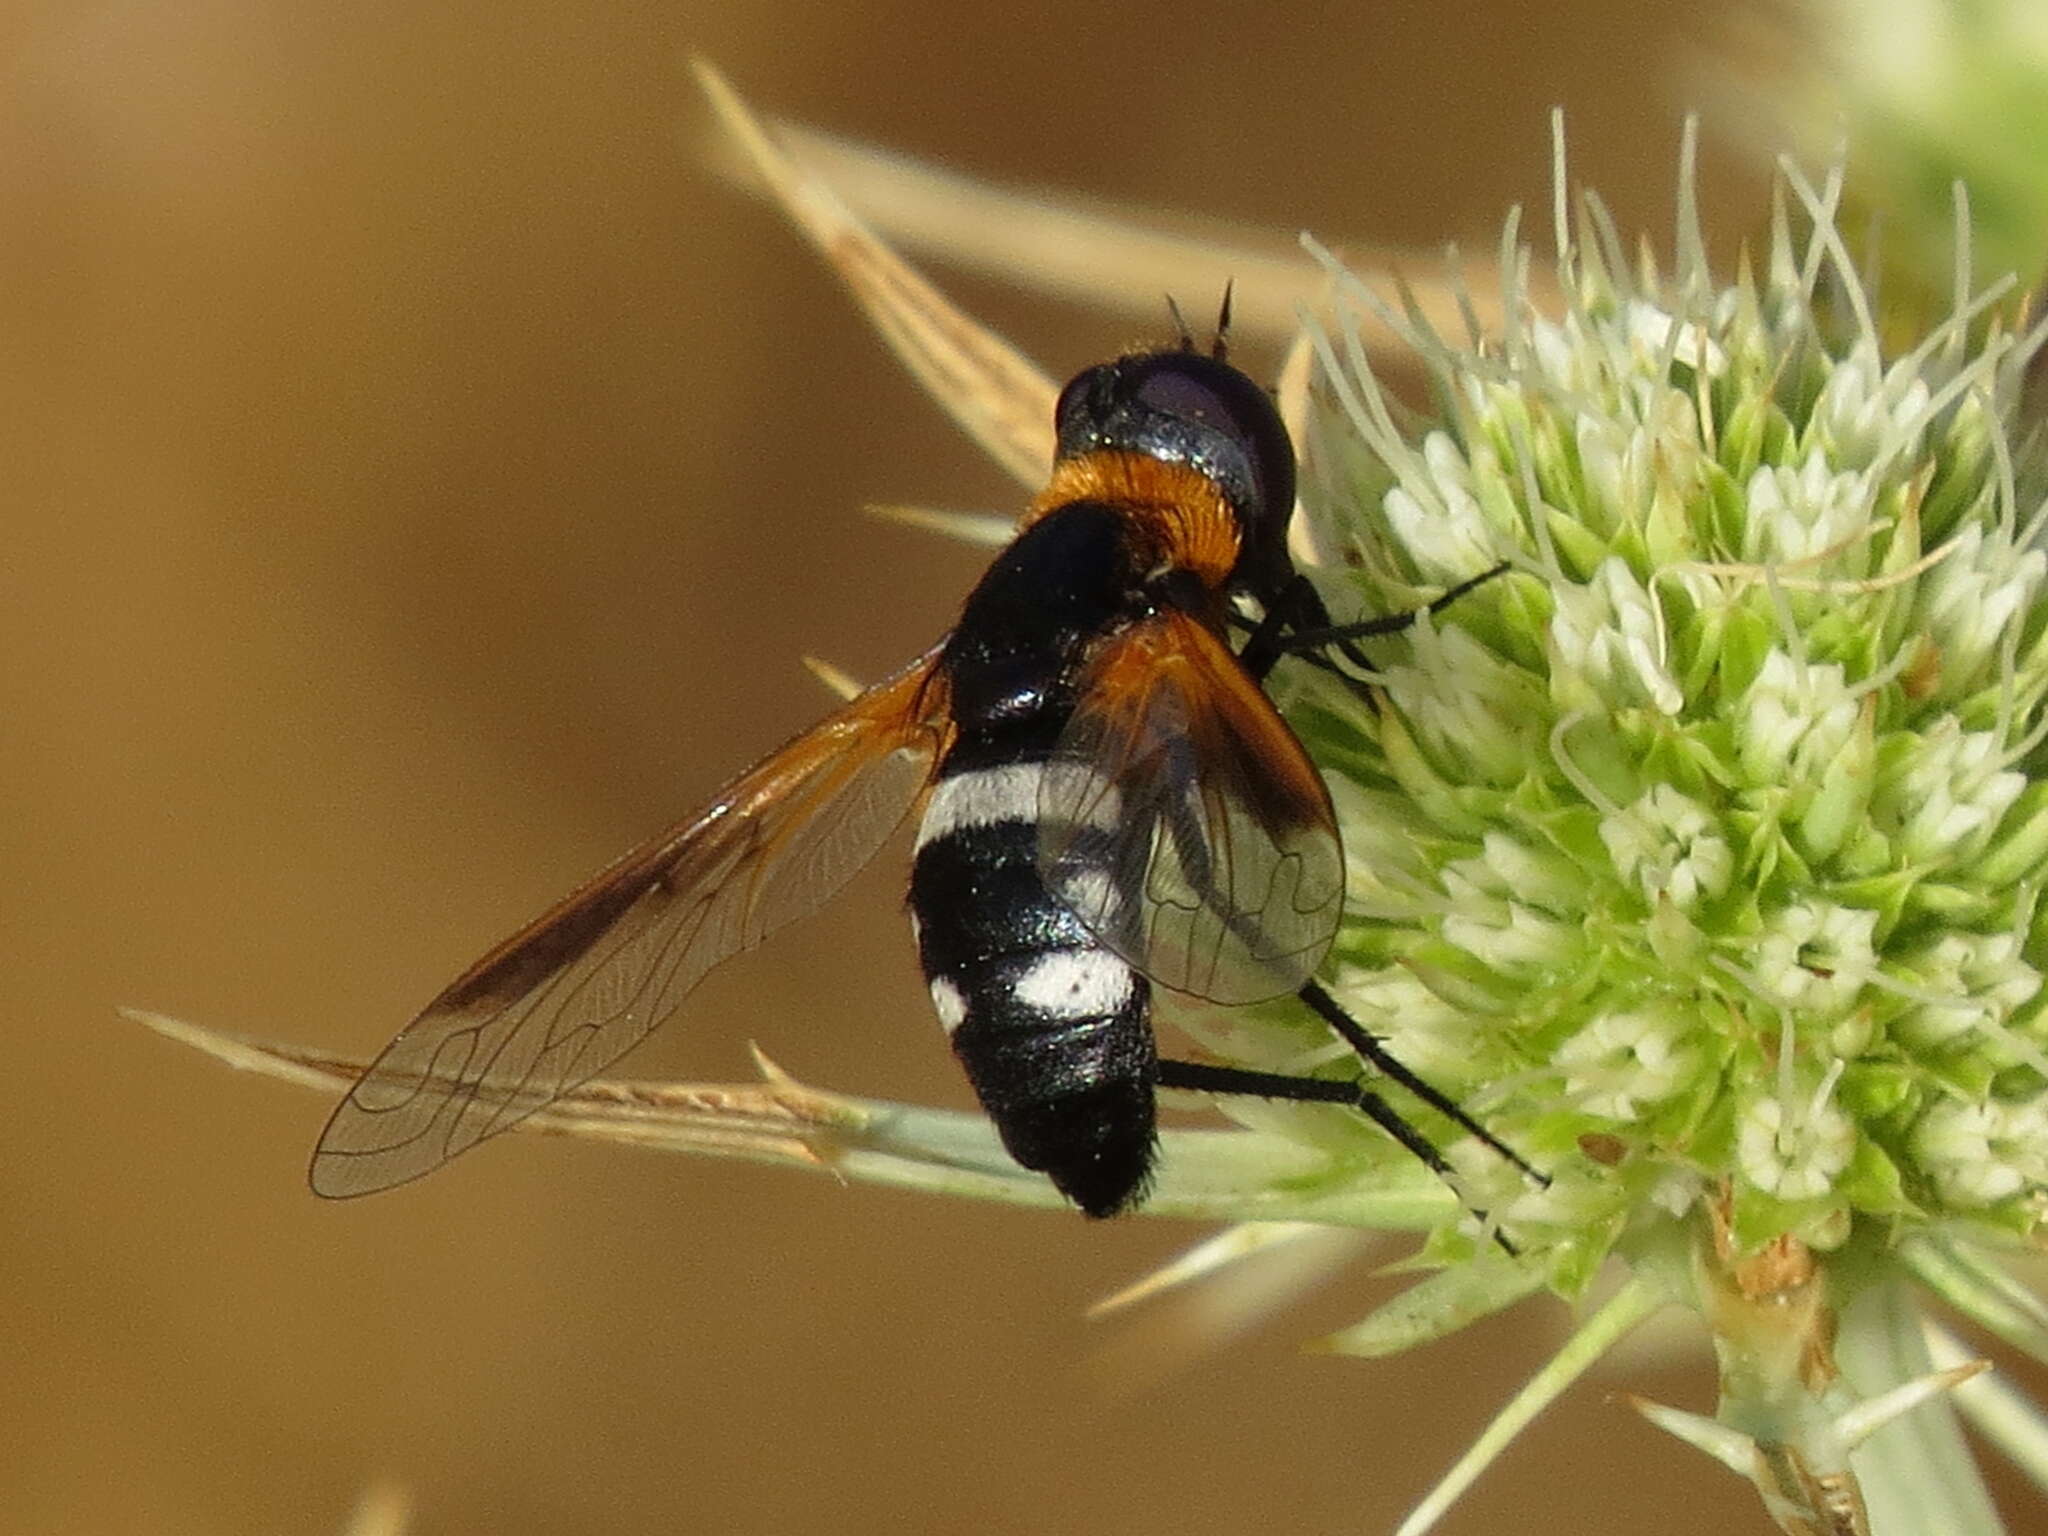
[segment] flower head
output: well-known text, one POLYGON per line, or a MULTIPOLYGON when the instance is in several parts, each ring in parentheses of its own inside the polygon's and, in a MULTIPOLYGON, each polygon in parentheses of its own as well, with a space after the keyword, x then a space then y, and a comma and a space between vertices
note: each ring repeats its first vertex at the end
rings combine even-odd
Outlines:
POLYGON ((2043 499, 2017 442, 2022 370, 2041 339, 2003 323, 1993 290, 1970 299, 1902 355, 1886 355, 1832 216, 1839 184, 1791 179, 1804 220, 1779 219, 1759 274, 1717 285, 1686 238, 1675 273, 1628 266, 1594 206, 1559 243, 1562 314, 1509 313, 1505 334, 1454 344, 1331 265, 1348 306, 1399 329, 1430 373, 1436 416, 1406 428, 1344 317, 1314 330, 1323 380, 1306 452, 1346 473, 1309 476, 1306 505, 1364 608, 1384 611, 1503 559, 1517 572, 1383 646, 1378 710, 1341 719, 1325 685, 1300 717, 1329 770, 1380 796, 1415 856, 1345 931, 1339 998, 1442 1075, 1491 1127, 1554 1171, 1550 1191, 1518 1190, 1509 1171, 1459 1163, 1558 1292, 1576 1295, 1609 1259, 1702 1311, 1724 1360, 1722 1424, 1743 1423, 1752 1449, 1848 1477, 1826 1404, 1844 1389, 1827 1344, 1852 1299, 1890 1283, 1903 1253, 2031 1243, 2048 1203, 2048 1030, 2039 1004, 2043 697, 2048 691, 2043 499), (1439 1049, 1400 1018, 1402 977, 1419 978, 1458 1013, 1439 1049), (1814 1305, 1784 1307, 1791 1259, 1814 1305))

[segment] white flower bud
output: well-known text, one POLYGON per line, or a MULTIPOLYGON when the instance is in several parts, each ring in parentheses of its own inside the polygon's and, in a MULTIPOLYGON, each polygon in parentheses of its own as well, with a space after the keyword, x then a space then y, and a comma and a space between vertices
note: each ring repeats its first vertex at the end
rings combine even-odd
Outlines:
POLYGON ((1698 1047, 1690 1042, 1691 1018, 1684 1006, 1668 1003, 1602 1014, 1565 1042, 1552 1059, 1564 1073, 1564 1092, 1573 1104, 1587 1113, 1621 1121, 1635 1120, 1644 1108, 1666 1100, 1690 1084, 1700 1064, 1698 1047))
POLYGON ((2015 1105, 1947 1100, 1934 1104, 1915 1129, 1912 1147, 1946 1201, 1965 1208, 1989 1206, 2048 1181, 2048 1112, 2036 1102, 2015 1105))
POLYGON ((1758 1190, 1783 1200, 1811 1200, 1827 1194, 1852 1157, 1856 1139, 1853 1124, 1833 1103, 1796 1104, 1790 1109, 1776 1097, 1761 1097, 1748 1104, 1740 1114, 1737 1133, 1737 1159, 1743 1177, 1758 1190))

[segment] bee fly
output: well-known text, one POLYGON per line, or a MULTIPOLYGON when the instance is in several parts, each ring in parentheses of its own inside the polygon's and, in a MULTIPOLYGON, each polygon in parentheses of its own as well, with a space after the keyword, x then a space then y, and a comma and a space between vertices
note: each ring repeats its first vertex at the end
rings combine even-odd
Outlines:
POLYGON ((310 1184, 322 1196, 349 1197, 407 1182, 529 1115, 611 1064, 666 1019, 711 968, 821 904, 871 857, 923 797, 908 899, 935 1010, 1009 1153, 1093 1217, 1115 1214, 1143 1198, 1156 1154, 1156 1088, 1347 1104, 1367 1114, 1434 1170, 1448 1171, 1436 1148, 1373 1090, 1348 1082, 1159 1059, 1150 1022, 1154 987, 1234 1006, 1296 993, 1372 1066, 1533 1175, 1520 1158, 1388 1054, 1312 980, 1341 917, 1345 872, 1330 797, 1312 762, 1259 685, 1287 653, 1330 666, 1327 649, 1406 625, 1412 614, 1336 627, 1284 547, 1296 473, 1289 438, 1266 392, 1223 359, 1222 326, 1211 356, 1181 345, 1087 368, 1059 396, 1053 477, 939 644, 728 784, 699 815, 627 855, 471 966, 392 1041, 335 1111, 312 1158, 310 1184), (1239 595, 1260 605, 1256 624, 1233 619, 1239 595), (1233 620, 1251 632, 1236 654, 1224 638, 1233 620))

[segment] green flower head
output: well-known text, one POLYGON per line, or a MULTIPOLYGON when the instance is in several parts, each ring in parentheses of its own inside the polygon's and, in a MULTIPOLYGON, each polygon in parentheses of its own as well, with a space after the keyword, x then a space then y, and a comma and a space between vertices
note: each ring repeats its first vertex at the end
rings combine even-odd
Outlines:
MULTIPOLYGON (((1830 1530, 1829 1497, 1854 1494, 1842 1418, 1871 1395, 1832 1358, 1836 1329, 1908 1270, 1982 1316, 1983 1253, 2033 1250, 2048 1193, 2048 1086, 2040 894, 2048 866, 2042 699, 2048 688, 2043 489, 2024 412, 2026 371, 2042 332, 2016 333, 2000 305, 2011 281, 1970 293, 1906 352, 1889 356, 1835 220, 1839 176, 1815 187, 1788 171, 1764 261, 1732 284, 1713 281, 1685 212, 1674 272, 1629 260, 1595 201, 1557 219, 1555 308, 1510 293, 1501 331, 1449 340, 1330 261, 1339 316, 1310 328, 1319 369, 1305 446, 1314 541, 1367 610, 1401 608, 1502 559, 1515 571, 1384 643, 1375 711, 1309 679, 1293 713, 1341 793, 1354 843, 1352 906, 1332 991, 1392 1046, 1555 1176, 1541 1191, 1462 1148, 1468 1198, 1500 1219, 1559 1294, 1575 1296, 1616 1267, 1703 1313, 1724 1365, 1721 1421, 1689 1435, 1758 1480, 1786 1530, 1830 1530), (1382 384, 1359 318, 1396 331, 1428 374, 1431 410, 1406 412, 1382 384)), ((1467 1229, 1438 1228, 1430 1252, 1484 1263, 1467 1229)), ((1503 271, 1530 258, 1511 241, 1503 271)))
POLYGON ((1376 711, 1310 681, 1295 711, 1356 827, 1352 918, 1340 946, 1339 995, 1424 1069, 1450 1075, 1496 1130, 1547 1157, 1558 1185, 1520 1193, 1497 1169, 1485 1202, 1565 1277, 1651 1226, 1695 1224, 1718 1201, 1741 1252, 1787 1236, 1829 1252, 1862 1227, 2024 1236, 2040 1218, 2039 1185, 2014 1173, 2045 1086, 2035 908, 2048 849, 2043 786, 2031 780, 2047 671, 2038 490, 2025 482, 2014 417, 2033 338, 2015 338, 1981 297, 1903 357, 1885 361, 1831 222, 1830 191, 1795 182, 1807 232, 1780 217, 1760 275, 1717 287, 1693 257, 1670 276, 1627 264, 1590 206, 1559 250, 1560 314, 1511 305, 1508 332, 1455 346, 1339 273, 1340 293, 1400 328, 1431 376, 1434 416, 1406 422, 1343 321, 1319 331, 1305 508, 1366 607, 1402 607, 1499 559, 1515 570, 1385 643, 1376 711))

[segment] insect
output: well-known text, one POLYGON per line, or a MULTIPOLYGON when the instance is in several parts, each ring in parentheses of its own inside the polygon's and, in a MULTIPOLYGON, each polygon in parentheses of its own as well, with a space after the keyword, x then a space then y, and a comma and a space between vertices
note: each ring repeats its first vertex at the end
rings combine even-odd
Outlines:
POLYGON ((469 967, 391 1042, 333 1113, 311 1161, 310 1184, 322 1196, 355 1196, 409 1181, 514 1124, 614 1062, 667 1018, 712 967, 822 904, 870 859, 922 798, 908 901, 935 1010, 1009 1153, 1092 1216, 1113 1215, 1143 1198, 1155 1159, 1155 1091, 1161 1087, 1342 1103, 1361 1109, 1442 1174, 1438 1150, 1375 1092, 1358 1084, 1159 1058, 1151 1023, 1155 988, 1235 1006, 1297 993, 1375 1067, 1530 1172, 1521 1159, 1387 1053, 1312 980, 1342 915, 1344 869, 1330 795, 1260 683, 1288 653, 1334 668, 1327 651, 1408 623, 1412 614, 1337 627, 1285 549, 1296 471, 1288 434, 1266 392, 1223 358, 1228 299, 1214 349, 1201 354, 1190 341, 1087 368, 1058 397, 1052 479, 936 646, 727 784, 700 814, 629 853, 469 967), (1226 640, 1240 594, 1262 611, 1237 652, 1226 640))

